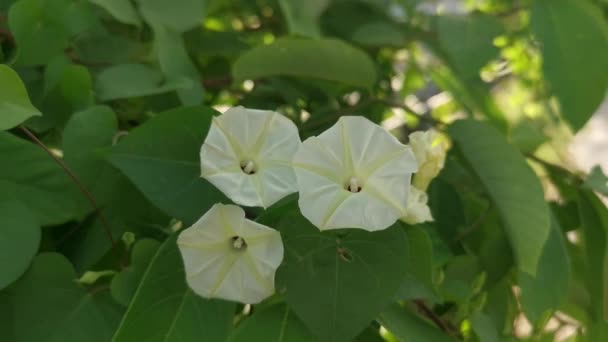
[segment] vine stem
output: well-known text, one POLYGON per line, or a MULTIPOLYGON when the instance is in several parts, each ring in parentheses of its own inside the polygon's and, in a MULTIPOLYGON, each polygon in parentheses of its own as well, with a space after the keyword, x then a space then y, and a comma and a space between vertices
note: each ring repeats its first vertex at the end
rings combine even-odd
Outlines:
POLYGON ((38 145, 60 166, 76 185, 88 201, 93 208, 95 212, 99 217, 102 225, 112 245, 112 248, 116 249, 117 247, 115 239, 113 238, 111 230, 107 220, 103 212, 96 202, 93 196, 90 192, 78 178, 71 169, 67 166, 63 160, 54 155, 52 151, 28 129, 24 126, 20 126, 20 129, 31 139, 38 145))
POLYGON ((451 335, 451 330, 448 324, 441 319, 436 313, 425 304, 423 300, 419 299, 416 299, 412 301, 420 311, 428 318, 435 323, 438 327, 449 335, 451 335))

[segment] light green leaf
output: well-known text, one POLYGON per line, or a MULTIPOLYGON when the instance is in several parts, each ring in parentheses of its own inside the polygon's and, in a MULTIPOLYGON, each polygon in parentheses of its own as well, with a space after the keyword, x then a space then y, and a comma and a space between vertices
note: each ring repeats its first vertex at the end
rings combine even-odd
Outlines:
POLYGON ((186 284, 181 257, 176 244, 176 237, 171 237, 164 242, 150 263, 134 296, 112 340, 113 342, 152 341, 164 342, 213 341, 225 341, 231 327, 235 308, 234 304, 227 302, 215 300, 206 300, 194 294, 186 284))
POLYGON ((579 191, 579 212, 581 217, 582 229, 584 244, 586 271, 586 280, 591 302, 591 314, 595 321, 608 321, 608 209, 593 192, 586 190, 579 191))
POLYGON ((131 25, 141 26, 141 21, 133 5, 130 0, 88 0, 93 3, 103 8, 111 14, 115 18, 119 21, 126 24, 133 24, 131 25))
POLYGON ((569 289, 571 275, 569 258, 561 228, 555 218, 553 218, 549 237, 543 249, 535 278, 523 272, 519 272, 520 299, 522 308, 528 319, 533 323, 540 323, 561 306, 566 301, 569 289))
POLYGON ((210 125, 212 117, 218 113, 208 107, 188 107, 162 113, 134 130, 117 145, 113 149, 110 158, 111 163, 120 169, 142 192, 149 200, 166 213, 189 224, 193 223, 214 204, 218 202, 226 203, 227 199, 212 185, 200 177, 200 163, 199 152, 210 125))
POLYGON ((6 202, 0 202, 0 270, 0 289, 9 285, 25 272, 38 249, 41 237, 40 228, 28 208, 19 202, 11 201, 6 202))
POLYGON ((379 21, 374 21, 361 26, 352 33, 352 40, 362 45, 377 47, 391 46, 400 47, 404 46, 407 42, 407 38, 405 32, 398 26, 384 20, 377 20, 379 21))
POLYGON ((533 3, 531 23, 532 31, 541 46, 544 76, 549 83, 553 93, 558 99, 561 105, 561 112, 565 120, 576 130, 582 128, 598 107, 605 97, 608 84, 608 25, 600 10, 589 1, 571 0, 538 0, 533 3))
POLYGON ((455 122, 448 131, 464 157, 483 185, 498 211, 512 247, 518 268, 522 271, 535 276, 542 251, 549 234, 550 228, 549 208, 544 199, 544 194, 540 182, 517 149, 508 143, 500 133, 487 124, 472 120, 463 120, 455 122))
POLYGON ((188 55, 181 34, 159 25, 153 25, 155 37, 155 47, 158 57, 160 67, 167 79, 178 82, 183 79, 187 79, 191 80, 191 87, 177 90, 177 93, 183 105, 197 105, 202 103, 203 99, 203 90, 201 83, 200 76, 197 69, 188 55))
POLYGON ((139 10, 146 21, 152 25, 161 25, 178 32, 183 32, 202 24, 205 13, 206 0, 175 0, 169 3, 165 0, 136 0, 139 6, 139 10))
POLYGON ((480 69, 488 63, 492 59, 498 56, 498 50, 493 44, 493 39, 503 33, 504 29, 499 19, 493 16, 477 14, 463 16, 438 16, 438 24, 439 40, 440 44, 446 51, 449 59, 465 79, 474 78, 479 78, 480 69))
POLYGON ((292 310, 297 314, 316 337, 323 341, 348 341, 365 329, 381 310, 391 303, 404 279, 407 265, 408 253, 408 246, 402 227, 398 224, 388 229, 376 232, 369 232, 358 229, 340 230, 337 234, 331 231, 322 233, 302 216, 296 208, 284 212, 277 227, 281 232, 285 247, 285 261, 277 276, 279 287, 285 286, 287 303, 292 310))
POLYGON ((131 261, 129 266, 124 269, 112 279, 111 286, 111 293, 115 300, 125 306, 128 306, 152 258, 156 253, 160 245, 158 241, 150 239, 142 239, 135 244, 131 253, 131 261))
POLYGON ((308 342, 314 339, 303 324, 285 304, 276 304, 255 313, 251 317, 247 318, 236 328, 227 341, 230 342, 266 342, 270 341, 277 342, 308 342))
POLYGON ((9 200, 19 200, 29 208, 39 224, 44 226, 62 223, 79 217, 82 213, 83 206, 88 206, 68 175, 39 147, 6 132, 0 132, 0 154, 3 160, 0 169, 0 201, 9 200))
POLYGON ((604 173, 599 165, 596 165, 591 171, 585 180, 583 187, 589 190, 595 191, 605 196, 608 196, 608 176, 604 174, 604 173))
POLYGON ((8 14, 8 21, 10 29, 14 36, 18 47, 18 54, 15 64, 27 66, 46 64, 55 56, 61 54, 68 45, 69 32, 66 26, 66 13, 69 7, 70 2, 66 0, 21 0, 14 3, 11 7, 8 14))
POLYGON ((17 73, 7 66, 0 64, 0 130, 5 130, 10 129, 20 124, 32 116, 40 116, 41 114, 31 103, 24 85, 17 73))
POLYGON ((186 78, 182 78, 171 80, 165 79, 161 72, 141 64, 123 64, 113 66, 105 69, 98 74, 96 80, 96 87, 97 97, 102 101, 106 101, 125 98, 154 95, 169 92, 180 89, 187 89, 192 88, 192 81, 186 78))
POLYGON ((306 1, 294 0, 279 0, 279 4, 288 24, 289 31, 291 34, 311 37, 320 37, 321 35, 318 19, 329 4, 330 0, 310 0, 306 1))
POLYGON ((490 316, 482 312, 475 312, 471 317, 470 321, 474 331, 480 341, 487 342, 498 342, 502 341, 500 337, 494 322, 490 316))
POLYGON ((397 304, 393 304, 387 309, 382 312, 379 317, 380 323, 390 332, 401 341, 422 341, 445 342, 449 342, 453 340, 437 328, 430 323, 401 306, 397 304))
POLYGON ((104 342, 109 341, 115 328, 115 322, 99 304, 98 298, 102 293, 90 294, 76 282, 78 277, 67 259, 58 253, 42 253, 36 257, 28 271, 10 289, 9 294, 13 309, 13 323, 14 342, 77 342, 81 341, 104 342))
POLYGON ((333 81, 357 87, 370 88, 376 80, 376 74, 375 67, 371 59, 362 51, 342 41, 334 39, 319 39, 315 40, 291 38, 282 38, 269 45, 258 46, 241 55, 233 67, 233 75, 239 81, 280 75, 319 79, 333 81))

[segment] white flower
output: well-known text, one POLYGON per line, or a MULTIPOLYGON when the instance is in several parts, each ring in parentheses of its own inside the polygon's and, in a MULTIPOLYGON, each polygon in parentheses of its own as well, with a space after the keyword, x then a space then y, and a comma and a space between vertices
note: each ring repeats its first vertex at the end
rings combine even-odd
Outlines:
POLYGON ((200 153, 202 176, 218 188, 234 202, 241 205, 268 207, 285 196, 296 191, 295 178, 291 164, 291 160, 301 143, 297 128, 293 122, 276 112, 235 107, 230 109, 222 115, 214 118, 200 153))
POLYGON ((243 208, 233 205, 216 204, 192 226, 184 230, 179 236, 177 241, 184 263, 187 283, 195 293, 208 298, 219 298, 249 304, 256 304, 274 293, 274 281, 275 273, 283 258, 283 246, 279 232, 268 227, 246 219, 243 208))
POLYGON ((388 227, 404 214, 410 183, 411 174, 418 168, 415 157, 410 148, 402 144, 394 137, 381 127, 362 117, 344 116, 336 124, 317 137, 312 137, 306 140, 295 155, 293 163, 300 193, 299 206, 303 215, 321 230, 344 228, 360 228, 370 231, 382 230, 388 227))
POLYGON ((404 222, 410 224, 417 224, 425 222, 433 221, 430 209, 427 204, 428 200, 428 196, 425 192, 420 190, 414 186, 411 186, 406 210, 405 215, 400 219, 404 222))
POLYGON ((419 132, 421 131, 415 132, 409 135, 409 144, 413 150, 418 162, 419 168, 413 179, 413 185, 422 191, 425 191, 430 183, 439 173, 444 166, 446 154, 445 150, 438 139, 438 135, 435 131, 429 130, 431 131, 419 132))

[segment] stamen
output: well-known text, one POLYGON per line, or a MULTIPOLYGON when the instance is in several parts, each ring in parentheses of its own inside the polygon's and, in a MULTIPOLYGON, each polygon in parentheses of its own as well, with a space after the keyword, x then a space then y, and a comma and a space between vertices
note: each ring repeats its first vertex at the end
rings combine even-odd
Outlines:
POLYGON ((350 192, 357 193, 361 191, 361 188, 358 181, 356 177, 351 177, 349 182, 348 189, 350 192))
POLYGON ((254 174, 256 171, 256 165, 253 161, 249 160, 248 160, 241 163, 241 168, 245 174, 254 174))
POLYGON ((247 245, 245 241, 242 237, 238 236, 234 236, 233 238, 232 236, 232 245, 234 249, 239 250, 243 249, 247 247, 247 245))

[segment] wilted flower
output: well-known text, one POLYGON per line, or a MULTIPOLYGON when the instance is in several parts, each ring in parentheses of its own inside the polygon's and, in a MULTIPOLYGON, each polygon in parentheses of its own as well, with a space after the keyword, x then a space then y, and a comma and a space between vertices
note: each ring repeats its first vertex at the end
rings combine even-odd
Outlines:
POLYGON ((301 143, 296 126, 290 120, 276 112, 235 107, 230 109, 221 116, 215 117, 200 152, 202 176, 223 192, 234 202, 241 205, 268 207, 285 196, 296 191, 295 178, 291 164, 291 160, 301 143))
POLYGON ((430 183, 439 173, 444 166, 446 154, 445 150, 438 140, 438 135, 435 131, 429 130, 431 131, 419 132, 421 131, 415 132, 409 135, 409 144, 412 148, 419 166, 419 168, 413 178, 413 185, 422 191, 425 191, 430 183))
POLYGON ((194 292, 204 297, 224 299, 249 304, 255 304, 272 295, 275 291, 274 284, 275 273, 283 258, 283 246, 279 232, 268 227, 246 219, 244 209, 234 205, 216 204, 192 226, 184 230, 179 236, 177 242, 184 261, 187 283, 194 292))
POLYGON ((293 162, 300 194, 299 205, 303 215, 321 230, 344 228, 360 228, 371 231, 381 230, 388 227, 404 214, 410 183, 411 174, 417 170, 417 163, 411 149, 400 142, 381 127, 362 117, 344 116, 336 124, 317 137, 311 137, 304 142, 296 154, 293 162))
POLYGON ((428 196, 425 192, 420 190, 414 186, 411 185, 405 213, 401 220, 409 224, 417 224, 430 221, 434 221, 433 220, 430 209, 427 204, 428 200, 428 196))

